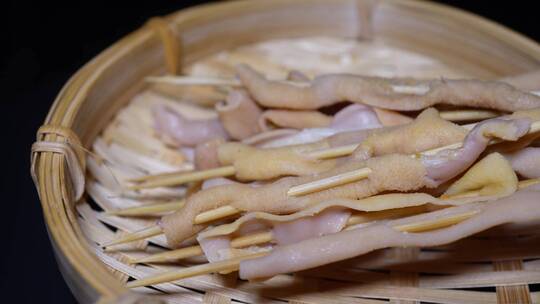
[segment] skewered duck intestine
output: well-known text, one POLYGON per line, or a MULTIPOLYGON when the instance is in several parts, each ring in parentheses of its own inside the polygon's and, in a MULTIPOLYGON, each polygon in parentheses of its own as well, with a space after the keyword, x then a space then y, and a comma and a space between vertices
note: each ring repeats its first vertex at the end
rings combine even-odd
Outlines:
POLYGON ((360 143, 359 147, 354 151, 353 156, 358 159, 366 159, 373 156, 382 155, 392 153, 409 154, 416 153, 462 141, 467 134, 467 130, 460 126, 440 118, 439 113, 433 108, 428 108, 421 113, 413 122, 393 128, 386 128, 378 130, 373 133, 360 143))
MULTIPOLYGON (((514 193, 518 187, 518 179, 508 160, 498 153, 492 153, 480 160, 448 188, 440 199, 426 193, 397 193, 381 194, 361 199, 330 199, 310 206, 296 213, 284 215, 276 215, 259 211, 247 213, 231 223, 218 226, 198 234, 201 239, 234 234, 238 232, 243 233, 242 228, 244 224, 251 224, 255 221, 270 223, 275 227, 275 223, 285 223, 308 217, 313 217, 328 209, 344 209, 370 213, 388 210, 420 206, 428 204, 446 206, 463 204, 467 203, 493 200, 514 193), (476 196, 468 196, 471 190, 476 192, 476 196)), ((264 227, 270 226, 266 223, 264 227)), ((370 215, 365 218, 372 218, 370 215)))
POLYGON ((259 211, 280 214, 296 212, 316 203, 335 198, 356 199, 368 197, 384 191, 413 191, 424 187, 433 188, 463 172, 469 167, 485 148, 490 138, 517 139, 528 131, 530 123, 529 119, 517 119, 511 120, 491 119, 478 124, 467 136, 461 148, 441 151, 435 154, 416 159, 406 155, 394 154, 371 158, 364 161, 351 160, 341 165, 322 173, 298 177, 286 177, 272 183, 255 188, 245 184, 236 184, 216 187, 199 192, 189 197, 184 207, 173 214, 163 217, 160 223, 170 246, 175 247, 180 245, 182 241, 202 230, 206 225, 193 224, 194 218, 200 213, 226 205, 230 205, 242 211, 259 211), (366 179, 299 197, 291 197, 286 194, 290 187, 361 168, 369 168, 372 172, 366 179))
POLYGON ((278 274, 304 270, 360 255, 380 248, 412 246, 419 247, 433 246, 446 244, 498 225, 515 222, 525 222, 540 219, 540 209, 538 205, 539 187, 536 185, 511 195, 489 203, 476 203, 444 209, 426 214, 370 225, 356 229, 341 232, 307 240, 294 244, 275 248, 269 255, 259 258, 242 261, 240 265, 240 277, 244 279, 257 279, 271 277, 278 274), (420 221, 424 221, 454 214, 462 214, 466 212, 476 213, 473 217, 450 227, 429 232, 409 233, 397 231, 394 227, 420 221))
POLYGON ((473 79, 443 79, 419 80, 408 78, 387 78, 362 76, 346 74, 328 74, 319 76, 307 84, 294 84, 267 80, 260 74, 246 65, 239 65, 236 70, 238 76, 252 97, 261 105, 265 107, 295 109, 316 109, 343 101, 354 102, 391 110, 410 111, 423 109, 438 104, 446 104, 458 106, 470 106, 511 112, 540 107, 540 97, 530 93, 523 92, 506 83, 493 81, 485 81, 473 79))
MULTIPOLYGON (((236 172, 236 177, 241 180, 261 180, 290 175, 298 176, 321 172, 331 169, 338 163, 334 160, 320 160, 306 154, 310 152, 343 145, 362 143, 353 155, 358 159, 364 159, 373 156, 395 153, 405 154, 416 153, 430 149, 447 145, 462 141, 468 131, 464 128, 440 118, 436 110, 431 108, 421 113, 415 120, 407 124, 398 126, 345 132, 339 133, 313 143, 275 148, 262 149, 239 143, 206 144, 207 149, 196 149, 198 152, 196 157, 198 168, 208 168, 212 165, 234 165, 236 172), (209 157, 218 157, 213 160, 209 157)), ((352 105, 337 113, 335 122, 342 120, 342 128, 351 128, 370 125, 373 120, 367 118, 367 124, 349 123, 350 118, 364 118, 370 115, 365 113, 366 109, 360 105, 352 105)))

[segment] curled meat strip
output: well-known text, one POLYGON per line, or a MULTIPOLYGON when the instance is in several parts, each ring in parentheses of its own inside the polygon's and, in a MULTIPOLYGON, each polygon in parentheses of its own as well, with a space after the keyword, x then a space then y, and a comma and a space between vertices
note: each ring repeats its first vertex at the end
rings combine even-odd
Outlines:
POLYGON ((245 91, 239 90, 234 90, 229 93, 225 101, 216 104, 215 108, 218 113, 221 123, 231 138, 238 140, 244 139, 259 133, 261 130, 257 124, 258 118, 261 115, 262 111, 258 106, 248 95, 245 91))
POLYGON ((446 244, 501 224, 517 222, 524 222, 540 219, 540 209, 538 203, 539 189, 527 189, 490 203, 478 203, 444 209, 425 214, 378 224, 310 239, 298 243, 276 247, 269 255, 259 258, 241 261, 239 273, 242 279, 258 279, 271 277, 278 274, 294 272, 316 267, 364 254, 377 249, 389 247, 434 246, 446 244), (400 225, 435 219, 452 215, 462 214, 467 212, 479 212, 470 219, 449 227, 429 232, 415 233, 401 232, 393 228, 400 225))
POLYGON ((540 148, 534 147, 529 147, 522 150, 516 152, 505 154, 505 156, 510 162, 513 169, 522 176, 526 178, 540 178, 540 148))
POLYGON ((227 134, 218 119, 202 120, 191 120, 184 117, 175 111, 173 109, 163 105, 157 105, 152 108, 153 112, 155 124, 155 129, 159 136, 163 138, 168 143, 177 147, 184 146, 193 146, 217 138, 228 138, 227 134))
POLYGON ((422 155, 421 159, 427 171, 427 177, 433 181, 434 185, 439 185, 467 169, 478 157, 485 149, 492 138, 499 138, 508 141, 515 141, 527 133, 530 126, 530 119, 517 119, 507 120, 496 118, 481 122, 472 129, 465 139, 462 148, 442 150, 433 155, 422 155))
POLYGON ((540 97, 520 91, 508 84, 501 82, 461 79, 445 79, 417 80, 409 78, 395 78, 391 79, 343 74, 331 74, 319 76, 306 85, 295 84, 266 80, 262 75, 245 65, 239 65, 236 73, 251 95, 260 104, 266 107, 272 107, 294 109, 315 109, 342 101, 349 101, 386 109, 405 111, 418 110, 442 103, 459 106, 468 106, 493 109, 505 111, 512 111, 535 108, 540 106, 540 97))
POLYGON ((225 142, 223 139, 220 138, 216 139, 201 143, 196 146, 194 150, 194 158, 195 166, 197 170, 202 170, 214 168, 218 167, 221 165, 218 158, 218 153, 217 151, 219 146, 225 142))

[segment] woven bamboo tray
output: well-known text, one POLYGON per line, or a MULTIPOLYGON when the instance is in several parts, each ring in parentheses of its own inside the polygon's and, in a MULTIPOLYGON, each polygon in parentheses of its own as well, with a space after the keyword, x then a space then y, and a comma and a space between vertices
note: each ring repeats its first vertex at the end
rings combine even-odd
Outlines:
MULTIPOLYGON (((337 0, 274 0, 270 1, 235 1, 190 8, 153 21, 119 41, 80 69, 67 83, 57 97, 38 135, 32 151, 32 171, 59 266, 70 288, 80 302, 121 303, 136 303, 169 301, 173 303, 228 303, 237 301, 246 303, 381 303, 389 301, 396 303, 540 303, 540 293, 529 288, 540 281, 540 240, 536 229, 508 230, 500 229, 447 246, 430 249, 389 249, 343 263, 342 267, 320 269, 304 276, 284 276, 268 285, 240 282, 233 276, 208 275, 180 281, 176 284, 163 284, 157 289, 171 293, 164 297, 156 290, 128 290, 123 286, 129 276, 136 277, 153 269, 136 268, 122 262, 122 256, 107 255, 98 250, 95 240, 88 240, 88 229, 99 227, 105 235, 119 235, 102 223, 87 203, 90 199, 84 192, 86 161, 85 154, 116 113, 138 93, 148 88, 143 79, 149 75, 180 74, 186 66, 219 51, 269 39, 315 36, 330 36, 356 39, 371 35, 387 44, 432 57, 473 77, 493 79, 540 69, 540 45, 496 24, 465 12, 433 3, 410 1, 381 1, 372 15, 364 13, 373 1, 337 0), (373 25, 373 32, 368 29, 369 19, 373 25)), ((131 226, 118 224, 119 231, 132 231, 131 226)))

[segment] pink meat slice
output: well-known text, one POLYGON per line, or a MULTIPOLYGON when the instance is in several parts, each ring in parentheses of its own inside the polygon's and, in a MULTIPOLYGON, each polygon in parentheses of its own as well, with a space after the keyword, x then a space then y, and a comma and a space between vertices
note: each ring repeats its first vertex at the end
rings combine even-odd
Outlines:
POLYGON ((230 240, 229 236, 217 236, 219 237, 205 238, 197 238, 202 250, 206 257, 209 262, 217 262, 223 259, 221 255, 220 256, 220 251, 226 250, 231 248, 230 244, 230 240))
POLYGON ((529 147, 518 151, 513 153, 504 154, 505 158, 509 160, 513 169, 522 176, 526 178, 540 178, 540 148, 536 147, 529 147))
POLYGON ((169 143, 178 147, 183 146, 194 146, 198 144, 206 142, 212 139, 220 138, 227 139, 228 137, 222 125, 218 119, 200 120, 191 120, 183 116, 167 106, 162 105, 158 105, 152 108, 156 132, 162 137, 166 138, 169 143))
POLYGON ((376 113, 372 107, 364 105, 358 104, 353 104, 344 108, 335 115, 332 122, 329 127, 337 131, 346 131, 366 129, 377 128, 383 127, 376 113))
POLYGON ((274 239, 278 245, 287 245, 311 238, 338 232, 344 228, 351 214, 351 212, 345 209, 339 208, 334 208, 323 211, 315 216, 306 217, 288 222, 276 222, 272 231, 274 239))

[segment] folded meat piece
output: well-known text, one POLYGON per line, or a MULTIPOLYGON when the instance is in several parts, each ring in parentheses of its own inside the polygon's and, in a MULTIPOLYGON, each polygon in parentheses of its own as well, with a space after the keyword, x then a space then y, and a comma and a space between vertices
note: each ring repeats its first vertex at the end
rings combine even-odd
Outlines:
POLYGON ((382 155, 391 153, 412 154, 463 141, 468 132, 465 128, 442 119, 434 108, 430 108, 423 111, 413 122, 396 127, 379 129, 366 138, 353 153, 353 157, 360 159, 366 159, 373 156, 382 155))
POLYGON ((501 224, 540 220, 540 210, 538 200, 540 193, 539 188, 533 186, 525 190, 521 190, 510 196, 489 203, 474 203, 445 209, 411 217, 367 226, 307 240, 293 244, 275 247, 270 254, 259 258, 241 261, 239 270, 240 278, 249 280, 267 278, 280 274, 301 271, 358 256, 378 249, 390 247, 422 247, 444 245, 501 224), (447 228, 427 232, 413 233, 402 232, 393 227, 457 215, 466 213, 476 213, 473 217, 447 228))
POLYGON ((504 154, 505 156, 510 162, 514 170, 522 176, 526 178, 540 178, 540 148, 534 147, 530 147, 511 153, 504 154))
POLYGON ((506 119, 494 118, 478 123, 469 133, 463 142, 462 147, 455 149, 446 149, 433 154, 422 154, 421 159, 426 169, 428 178, 432 181, 434 185, 439 185, 467 169, 478 157, 485 149, 491 139, 496 138, 502 139, 508 141, 515 141, 527 133, 530 127, 531 122, 529 118, 511 119, 506 119))
POLYGON ((230 137, 236 140, 241 140, 259 133, 261 130, 258 124, 258 119, 262 113, 262 111, 254 101, 249 96, 244 90, 232 90, 224 101, 216 104, 215 108, 218 113, 220 121, 230 137))
POLYGON ((163 105, 157 105, 152 108, 155 124, 155 129, 159 136, 168 143, 177 147, 184 146, 193 146, 217 138, 227 139, 228 137, 223 127, 218 119, 200 120, 191 120, 182 116, 171 108, 163 105))
POLYGON ((262 75, 245 65, 238 65, 237 74, 253 98, 260 104, 266 107, 296 109, 315 109, 334 104, 341 101, 348 101, 365 104, 375 107, 393 110, 408 111, 423 109, 438 104, 444 104, 485 108, 506 111, 514 111, 534 108, 540 106, 540 97, 532 94, 520 91, 503 82, 486 81, 467 79, 443 79, 419 80, 408 78, 389 78, 372 77, 344 74, 331 74, 319 76, 306 85, 302 85, 266 80, 262 75))
POLYGON ((492 195, 502 196, 509 195, 517 190, 518 186, 518 179, 516 174, 509 161, 504 158, 500 153, 491 153, 475 164, 457 181, 452 184, 445 192, 443 197, 459 197, 460 195, 466 197, 473 190, 475 195, 486 196, 494 196, 492 195))

